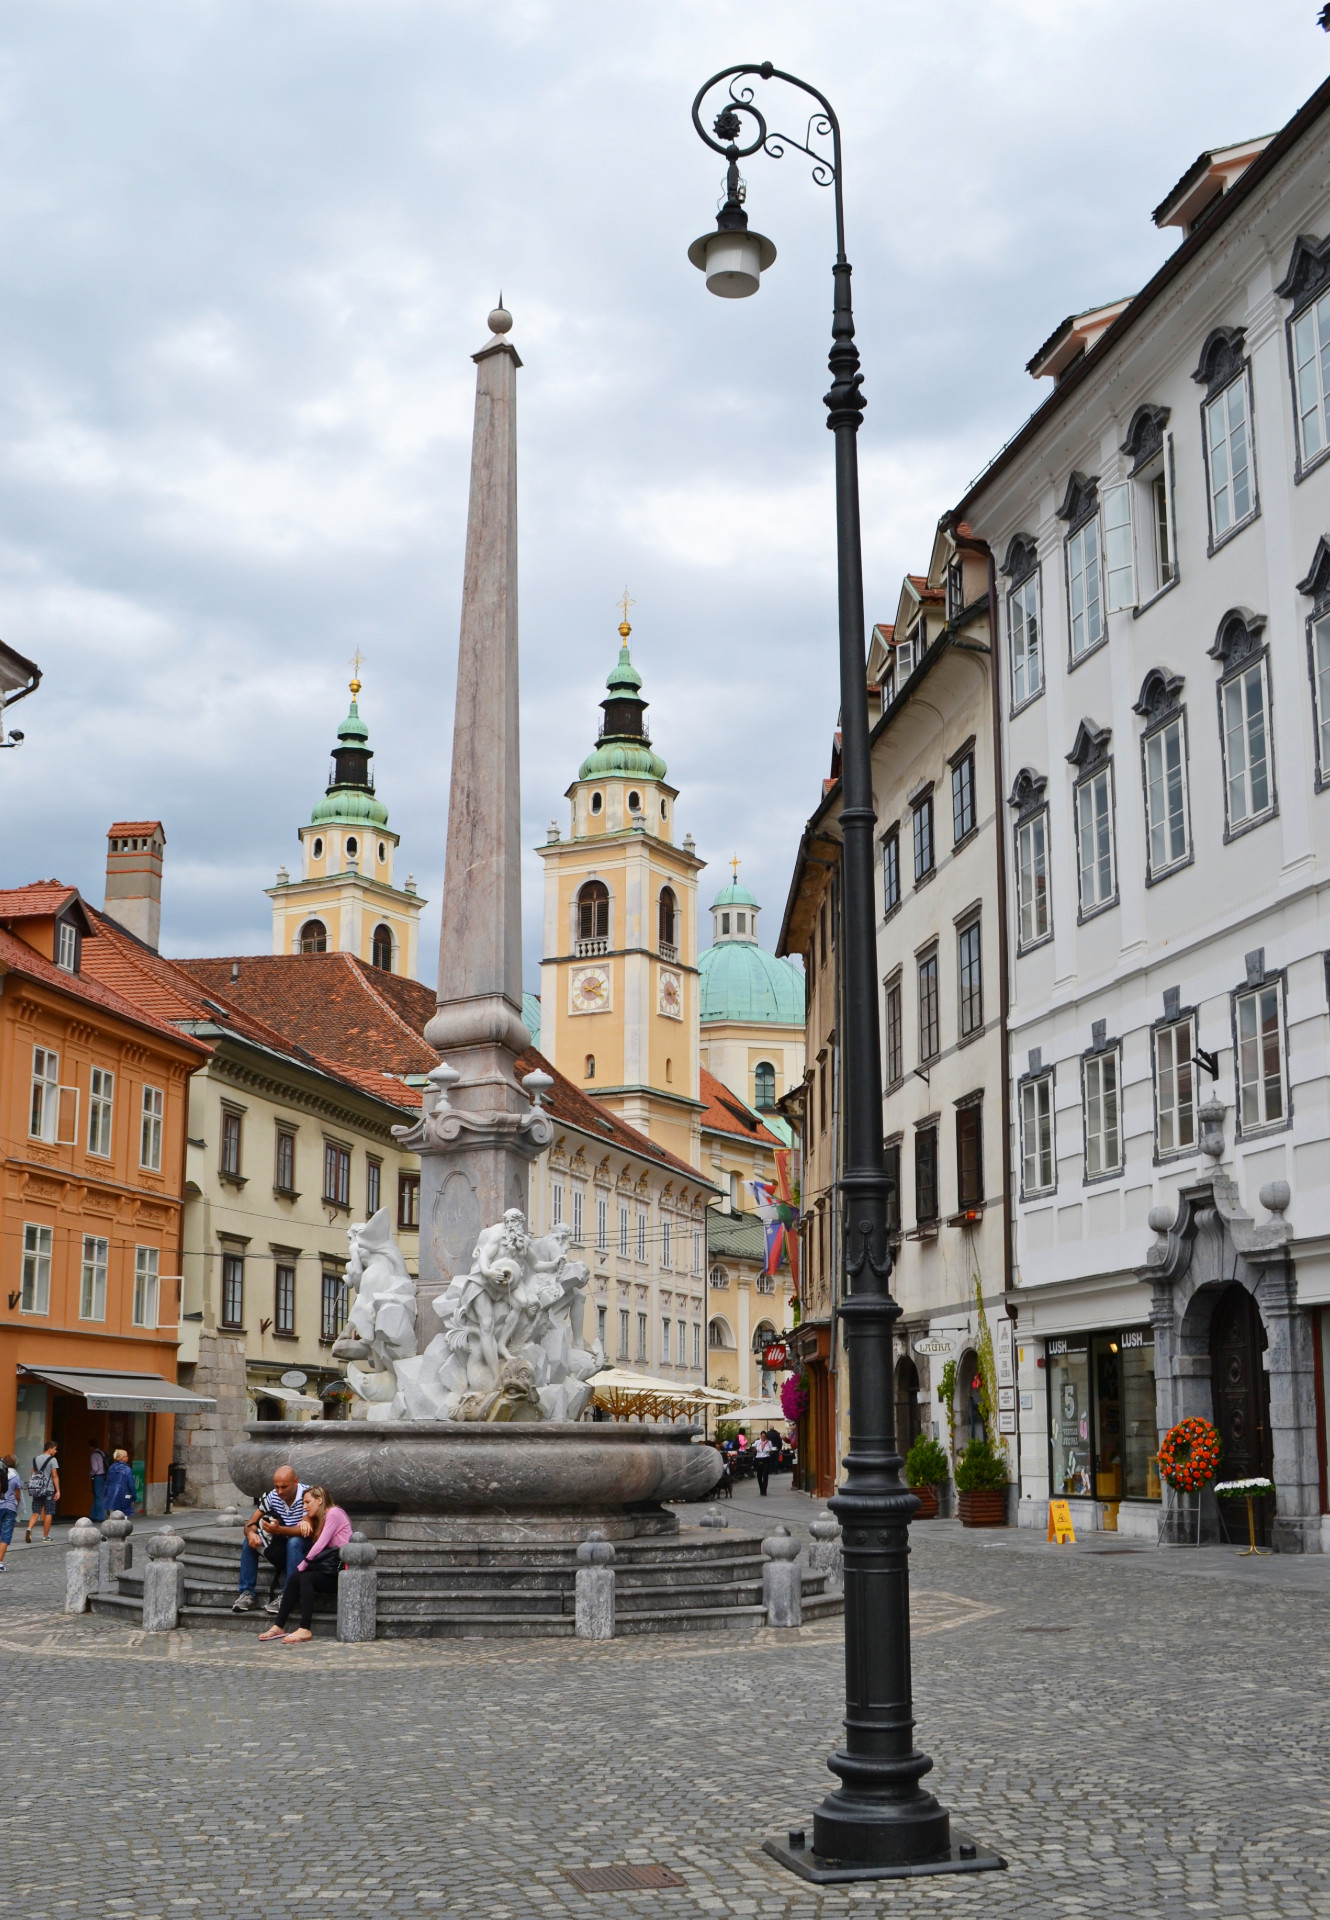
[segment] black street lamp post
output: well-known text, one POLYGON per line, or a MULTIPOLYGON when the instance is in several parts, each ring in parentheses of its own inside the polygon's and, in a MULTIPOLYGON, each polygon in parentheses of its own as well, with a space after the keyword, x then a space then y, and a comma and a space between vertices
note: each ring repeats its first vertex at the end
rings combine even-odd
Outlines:
POLYGON ((891 1255, 887 1234, 888 1180, 884 1166, 873 869, 873 812, 856 437, 865 403, 851 305, 851 268, 845 249, 839 122, 822 93, 768 62, 727 68, 706 83, 693 101, 692 120, 703 142, 727 161, 727 193, 714 230, 688 249, 712 291, 729 299, 752 294, 776 253, 771 241, 749 230, 738 162, 759 150, 777 159, 791 146, 810 158, 816 183, 833 187, 837 239, 827 424, 835 436, 838 566, 843 866, 841 930, 845 1285, 840 1307, 848 1348, 851 1430, 844 1485, 830 1503, 842 1527, 845 1588, 846 1711, 844 1744, 827 1762, 840 1781, 814 1813, 812 1849, 793 1831, 787 1844, 768 1840, 765 1851, 810 1881, 868 1879, 1003 1866, 1001 1857, 953 1830, 947 1811, 919 1783, 933 1761, 914 1746, 909 1633, 908 1524, 918 1502, 901 1481, 894 1418, 892 1332, 901 1310, 890 1292, 891 1255), (786 81, 817 102, 802 140, 771 131, 744 77, 786 81), (700 113, 707 93, 728 81, 727 96, 708 133, 700 113), (814 150, 813 140, 832 142, 830 159, 814 150))

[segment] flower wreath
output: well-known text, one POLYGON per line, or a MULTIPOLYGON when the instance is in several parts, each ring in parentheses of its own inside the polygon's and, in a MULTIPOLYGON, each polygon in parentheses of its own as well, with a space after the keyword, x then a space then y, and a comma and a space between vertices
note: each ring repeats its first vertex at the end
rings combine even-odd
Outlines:
POLYGON ((1157 1456, 1161 1477, 1178 1491, 1197 1492, 1213 1478, 1220 1460, 1221 1446, 1219 1434, 1211 1422, 1199 1417, 1190 1417, 1177 1424, 1166 1436, 1157 1456))

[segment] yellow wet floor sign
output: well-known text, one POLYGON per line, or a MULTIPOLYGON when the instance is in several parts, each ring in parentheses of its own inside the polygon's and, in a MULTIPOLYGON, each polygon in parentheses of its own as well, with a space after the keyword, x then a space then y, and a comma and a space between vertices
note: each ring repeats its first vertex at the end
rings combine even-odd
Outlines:
POLYGON ((1070 1513, 1069 1501, 1064 1500, 1050 1500, 1048 1518, 1048 1542, 1058 1544, 1075 1543, 1075 1536, 1070 1513))

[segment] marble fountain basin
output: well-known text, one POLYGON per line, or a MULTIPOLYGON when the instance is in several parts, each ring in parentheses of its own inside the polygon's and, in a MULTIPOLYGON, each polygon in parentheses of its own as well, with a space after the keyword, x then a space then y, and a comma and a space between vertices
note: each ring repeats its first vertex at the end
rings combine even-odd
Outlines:
POLYGON ((251 1422, 228 1456, 233 1484, 254 1498, 271 1486, 273 1471, 287 1463, 306 1485, 322 1485, 370 1537, 433 1539, 581 1539, 592 1526, 602 1527, 610 1538, 676 1532, 679 1519, 661 1503, 703 1499, 722 1476, 721 1456, 710 1446, 695 1444, 696 1427, 656 1428, 643 1423, 315 1422, 251 1422))

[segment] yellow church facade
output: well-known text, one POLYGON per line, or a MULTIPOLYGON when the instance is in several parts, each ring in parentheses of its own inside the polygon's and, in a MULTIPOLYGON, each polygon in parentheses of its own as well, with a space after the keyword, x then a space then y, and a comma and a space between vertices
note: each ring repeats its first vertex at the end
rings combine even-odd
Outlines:
POLYGON ((675 790, 647 735, 641 677, 631 663, 625 618, 619 659, 608 680, 600 738, 567 792, 572 812, 568 838, 554 824, 540 853, 545 871, 541 1012, 541 1049, 569 1079, 690 1166, 702 1165, 697 882, 702 867, 690 835, 675 843, 675 790))
POLYGON ((412 875, 400 889, 393 874, 399 836, 388 828, 388 810, 375 793, 367 728, 358 711, 359 679, 352 679, 350 710, 338 729, 329 785, 300 833, 301 875, 293 881, 284 866, 267 894, 272 902, 272 953, 277 954, 345 952, 383 970, 415 978, 418 970, 418 930, 422 901, 412 875))

